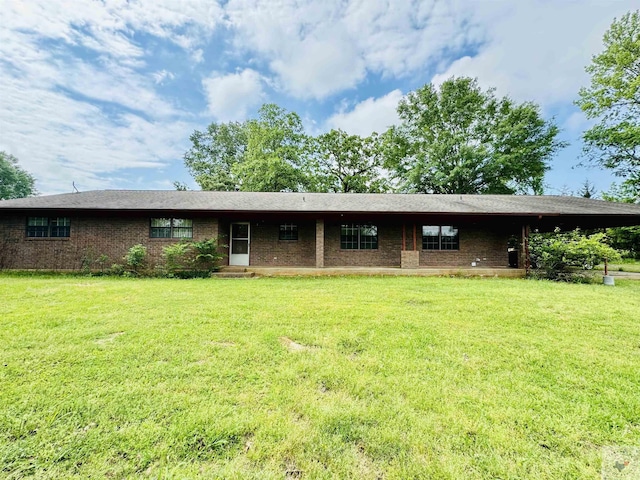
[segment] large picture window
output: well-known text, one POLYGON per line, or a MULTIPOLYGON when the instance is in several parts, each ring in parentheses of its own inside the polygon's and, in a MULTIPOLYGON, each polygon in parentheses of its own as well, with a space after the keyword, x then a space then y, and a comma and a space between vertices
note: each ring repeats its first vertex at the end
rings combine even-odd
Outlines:
POLYGON ((193 238, 193 221, 190 219, 168 218, 152 218, 150 225, 150 238, 193 238))
POLYGON ((422 246, 423 250, 459 250, 459 233, 458 228, 451 226, 422 226, 422 246))
POLYGON ((27 237, 36 238, 47 238, 45 237, 59 238, 70 237, 70 219, 66 217, 28 217, 27 222, 27 237))
POLYGON ((378 237, 377 226, 370 224, 343 224, 341 227, 341 249, 349 249, 372 250, 378 248, 378 237))

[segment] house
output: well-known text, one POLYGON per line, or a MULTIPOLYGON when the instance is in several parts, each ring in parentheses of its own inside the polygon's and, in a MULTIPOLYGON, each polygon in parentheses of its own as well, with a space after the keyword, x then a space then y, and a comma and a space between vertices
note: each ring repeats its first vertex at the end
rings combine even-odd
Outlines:
POLYGON ((141 243, 147 247, 152 262, 160 261, 163 247, 179 240, 221 237, 226 245, 224 265, 267 267, 391 267, 404 268, 453 267, 524 268, 524 250, 529 229, 543 230, 604 227, 640 224, 640 206, 564 196, 286 193, 186 191, 127 191, 107 190, 34 197, 0 201, 0 268, 20 269, 75 270, 105 254, 111 263, 119 262, 131 246, 141 243))

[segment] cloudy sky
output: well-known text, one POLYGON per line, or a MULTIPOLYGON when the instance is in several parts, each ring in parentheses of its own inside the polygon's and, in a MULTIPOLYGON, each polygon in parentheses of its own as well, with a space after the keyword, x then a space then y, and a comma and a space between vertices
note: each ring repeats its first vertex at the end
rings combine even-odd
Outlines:
POLYGON ((567 189, 577 190, 586 178, 600 190, 607 190, 614 178, 601 170, 578 168, 581 132, 590 124, 573 104, 579 87, 589 82, 583 68, 602 47, 602 36, 613 19, 638 6, 631 0, 218 0, 0 0, 0 149, 19 157, 21 166, 35 175, 40 193, 70 192, 73 183, 82 191, 94 189, 170 189, 175 179, 196 188, 183 165, 182 157, 190 144, 188 135, 214 121, 242 120, 253 116, 262 103, 274 102, 301 115, 309 133, 317 134, 335 127, 363 135, 382 130, 397 121, 395 109, 401 96, 429 82, 440 82, 453 75, 478 77, 480 84, 517 100, 538 102, 546 118, 554 117, 571 146, 556 157, 546 179, 546 193, 555 194, 567 189))

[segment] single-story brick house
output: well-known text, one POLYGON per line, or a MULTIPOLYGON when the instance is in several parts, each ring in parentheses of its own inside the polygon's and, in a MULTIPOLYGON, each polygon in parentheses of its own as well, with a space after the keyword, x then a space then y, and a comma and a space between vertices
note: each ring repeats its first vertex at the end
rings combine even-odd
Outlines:
POLYGON ((186 191, 125 191, 107 190, 34 197, 0 201, 0 268, 21 269, 79 269, 90 259, 106 254, 110 263, 119 262, 131 245, 140 244, 147 246, 151 261, 159 261, 164 246, 184 238, 197 240, 218 237, 226 244, 224 265, 265 267, 388 267, 409 268, 432 267, 524 267, 523 254, 529 229, 550 230, 558 226, 564 229, 640 225, 640 206, 562 196, 277 193, 186 191))

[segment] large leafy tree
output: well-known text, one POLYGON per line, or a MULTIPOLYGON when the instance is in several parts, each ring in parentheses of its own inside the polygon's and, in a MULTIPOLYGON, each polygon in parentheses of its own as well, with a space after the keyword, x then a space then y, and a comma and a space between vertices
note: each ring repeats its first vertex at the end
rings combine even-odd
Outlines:
POLYGON ((238 189, 240 180, 234 170, 236 166, 244 161, 247 148, 247 129, 245 123, 230 122, 228 123, 211 123, 205 131, 195 131, 190 138, 192 145, 184 157, 185 165, 200 187, 204 190, 231 191, 238 189))
POLYGON ((314 139, 310 148, 313 154, 311 165, 314 190, 324 192, 353 193, 380 193, 388 191, 390 187, 388 180, 383 171, 383 156, 381 139, 376 133, 364 138, 357 135, 350 135, 341 130, 331 130, 330 132, 320 135, 314 139))
POLYGON ((463 77, 447 79, 439 88, 430 83, 409 94, 399 103, 398 112, 402 123, 386 132, 386 165, 393 170, 401 190, 406 192, 480 194, 542 193, 544 175, 550 159, 565 144, 556 138, 559 130, 555 123, 542 119, 538 106, 529 102, 517 104, 507 97, 500 99, 496 98, 493 90, 482 91, 475 79, 463 77))
POLYGON ((16 157, 3 151, 0 151, 0 200, 26 197, 36 194, 34 177, 19 166, 18 161, 16 157))
POLYGON ((240 186, 243 191, 302 191, 306 189, 308 181, 303 169, 308 153, 308 138, 305 133, 300 117, 294 112, 289 112, 274 104, 265 104, 259 110, 259 119, 246 121, 247 139, 247 148, 244 162, 238 163, 234 171, 240 179, 240 186))
POLYGON ((604 50, 592 58, 592 63, 585 69, 591 76, 591 85, 581 89, 577 103, 590 119, 599 119, 598 123, 584 133, 585 153, 592 162, 614 171, 616 175, 623 177, 627 188, 632 190, 637 198, 640 198, 640 11, 628 13, 618 20, 614 20, 611 26, 604 36, 604 50))
POLYGON ((293 112, 289 112, 273 104, 265 104, 261 108, 257 119, 253 119, 243 122, 211 123, 205 131, 195 131, 190 137, 192 145, 184 157, 186 167, 202 189, 228 191, 236 190, 253 191, 298 191, 305 188, 306 180, 302 167, 306 150, 307 139, 299 116, 293 112))

